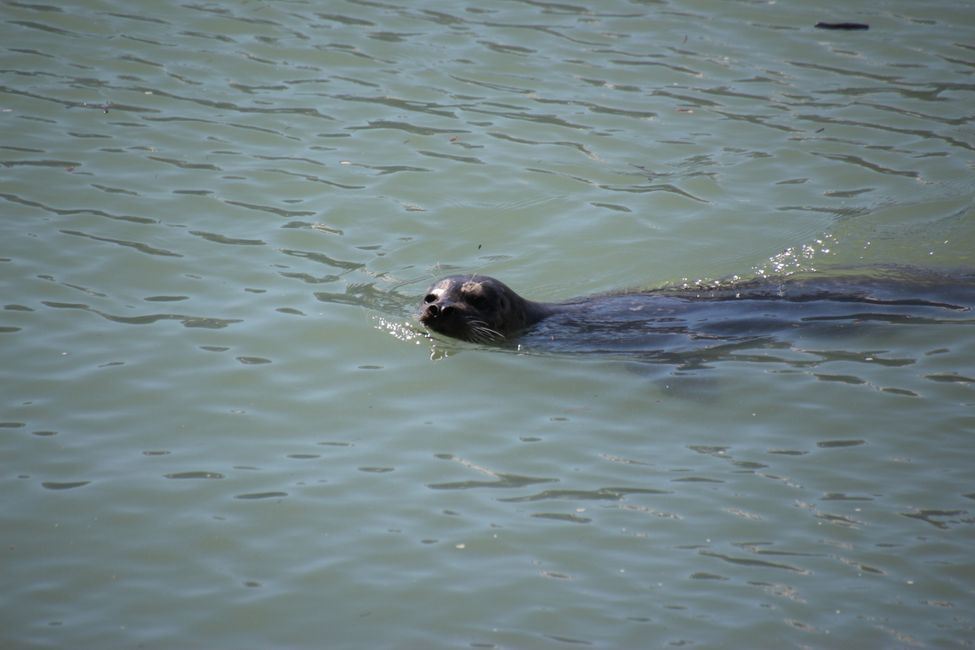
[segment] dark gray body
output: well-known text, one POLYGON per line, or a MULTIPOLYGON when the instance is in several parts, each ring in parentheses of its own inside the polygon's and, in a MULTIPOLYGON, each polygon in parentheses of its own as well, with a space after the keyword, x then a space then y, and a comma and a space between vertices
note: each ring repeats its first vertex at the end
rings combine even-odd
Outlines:
MULTIPOLYGON (((531 320, 515 328, 492 340, 482 340, 526 351, 617 354, 684 363, 747 348, 802 348, 805 344, 844 333, 859 335, 903 326, 975 326, 975 274, 948 275, 910 270, 897 270, 869 275, 766 279, 720 285, 716 288, 668 288, 584 297, 560 303, 540 303, 525 300, 501 283, 485 276, 452 276, 461 280, 483 282, 486 289, 511 292, 515 300, 524 301, 531 320)), ((456 302, 464 301, 455 291, 448 296, 456 302)), ((460 338, 455 329, 441 332, 460 338)))

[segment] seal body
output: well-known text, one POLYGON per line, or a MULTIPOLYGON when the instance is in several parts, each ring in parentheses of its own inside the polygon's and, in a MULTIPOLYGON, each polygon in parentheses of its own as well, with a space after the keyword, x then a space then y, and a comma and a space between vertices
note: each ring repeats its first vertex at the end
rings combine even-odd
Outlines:
POLYGON ((443 335, 472 342, 516 345, 519 349, 547 351, 638 354, 660 358, 705 350, 755 346, 795 348, 798 341, 843 331, 860 332, 870 325, 941 324, 975 324, 975 275, 947 276, 931 272, 891 271, 867 275, 853 275, 768 278, 699 287, 666 288, 583 297, 555 304, 526 300, 497 279, 479 275, 450 276, 432 284, 421 303, 419 319, 428 328, 443 335))

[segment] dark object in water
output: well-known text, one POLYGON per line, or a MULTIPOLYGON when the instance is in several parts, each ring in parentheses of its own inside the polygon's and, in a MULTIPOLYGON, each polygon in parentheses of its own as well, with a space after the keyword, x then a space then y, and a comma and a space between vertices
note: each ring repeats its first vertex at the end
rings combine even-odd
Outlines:
POLYGON ((681 363, 702 352, 759 347, 794 349, 811 338, 831 337, 841 331, 865 333, 871 325, 886 330, 893 326, 975 326, 975 274, 950 275, 913 270, 880 271, 873 269, 870 275, 849 275, 766 278, 706 286, 666 288, 582 297, 554 304, 529 301, 496 279, 479 275, 454 275, 433 283, 419 306, 419 322, 435 332, 465 341, 512 346, 522 350, 570 353, 602 353, 632 355, 681 363))
POLYGON ((830 22, 819 22, 814 26, 819 29, 836 30, 869 30, 869 25, 864 23, 846 22, 838 22, 834 23, 830 22))

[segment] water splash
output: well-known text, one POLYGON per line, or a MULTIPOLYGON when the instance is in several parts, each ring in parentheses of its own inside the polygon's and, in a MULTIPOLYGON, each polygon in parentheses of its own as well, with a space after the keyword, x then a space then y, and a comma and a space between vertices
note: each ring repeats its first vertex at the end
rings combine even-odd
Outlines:
POLYGON ((779 253, 770 257, 763 265, 754 267, 755 274, 762 277, 771 276, 787 276, 802 273, 813 273, 817 271, 821 261, 828 256, 832 256, 838 241, 834 235, 826 234, 813 242, 790 247, 779 253))

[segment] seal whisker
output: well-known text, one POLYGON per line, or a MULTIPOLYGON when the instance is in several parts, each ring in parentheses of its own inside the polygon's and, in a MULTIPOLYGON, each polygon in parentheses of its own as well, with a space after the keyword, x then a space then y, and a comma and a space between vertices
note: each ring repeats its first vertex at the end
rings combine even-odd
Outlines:
POLYGON ((480 343, 487 343, 502 341, 505 337, 498 331, 489 327, 486 322, 479 320, 472 320, 467 323, 471 329, 471 340, 480 343))

